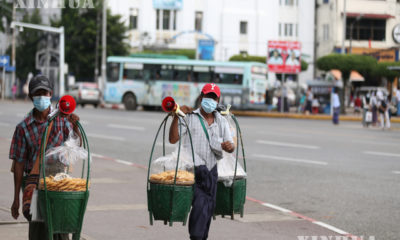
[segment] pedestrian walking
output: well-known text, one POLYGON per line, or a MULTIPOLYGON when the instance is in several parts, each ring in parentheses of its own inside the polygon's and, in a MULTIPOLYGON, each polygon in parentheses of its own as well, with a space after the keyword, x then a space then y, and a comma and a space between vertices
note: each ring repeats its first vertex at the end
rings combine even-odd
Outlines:
MULTIPOLYGON (((200 98, 201 103, 201 107, 192 112, 188 106, 182 106, 180 110, 187 114, 185 118, 191 133, 195 155, 195 177, 194 194, 191 211, 189 219, 189 229, 190 239, 195 240, 202 240, 207 239, 212 217, 216 204, 216 196, 218 175, 216 162, 223 158, 223 151, 231 153, 235 150, 228 122, 216 109, 220 99, 220 89, 215 83, 209 83, 203 87, 200 98)), ((183 141, 184 147, 190 147, 190 143, 186 134, 188 129, 182 124, 182 133, 178 132, 178 117, 176 114, 170 127, 169 138, 170 143, 174 144, 183 136, 183 141)))
POLYGON ((317 98, 318 97, 314 97, 313 101, 312 102, 312 113, 314 114, 318 114, 319 112, 320 103, 319 102, 317 98))
POLYGON ((399 88, 396 92, 397 106, 397 112, 396 114, 399 118, 400 114, 400 90, 399 88))
POLYGON ((377 122, 378 118, 377 120, 377 113, 378 103, 376 95, 376 91, 373 91, 371 97, 370 102, 372 114, 372 125, 375 126, 377 122))
POLYGON ((332 97, 333 116, 332 120, 335 125, 339 124, 339 120, 340 106, 341 106, 340 101, 338 94, 338 88, 334 88, 333 94, 332 97))
POLYGON ((16 97, 17 89, 17 85, 15 84, 13 84, 12 89, 12 101, 14 102, 16 97))
MULTIPOLYGON (((53 90, 53 85, 46 76, 41 75, 32 79, 29 84, 29 97, 32 102, 34 107, 25 118, 17 125, 12 139, 9 156, 13 163, 12 169, 14 177, 14 200, 12 204, 11 213, 14 219, 19 218, 20 198, 21 187, 25 186, 23 197, 22 213, 29 222, 29 240, 48 240, 48 233, 44 222, 31 222, 30 208, 32 193, 37 185, 39 176, 39 150, 43 133, 47 126, 48 122, 48 117, 52 110, 51 101, 53 90)), ((68 118, 59 115, 50 123, 47 138, 47 149, 59 146, 68 138, 69 134, 73 129, 72 126, 76 126, 75 122, 80 119, 75 115, 71 114, 68 118)), ((53 239, 69 239, 68 234, 55 234, 53 239)))
POLYGON ((311 88, 312 87, 308 87, 308 89, 306 93, 306 100, 307 98, 306 104, 305 113, 308 114, 312 112, 312 102, 314 98, 313 95, 311 88))
POLYGON ((372 121, 372 115, 370 103, 370 94, 368 93, 364 96, 363 97, 362 105, 363 109, 363 114, 362 123, 364 127, 368 127, 369 125, 372 121))
POLYGON ((379 108, 378 108, 380 119, 380 125, 381 129, 385 129, 385 126, 388 130, 390 127, 389 109, 389 101, 382 96, 381 96, 379 100, 379 108))
POLYGON ((361 113, 362 102, 360 97, 359 94, 357 94, 355 99, 354 102, 354 113, 357 115, 361 113))

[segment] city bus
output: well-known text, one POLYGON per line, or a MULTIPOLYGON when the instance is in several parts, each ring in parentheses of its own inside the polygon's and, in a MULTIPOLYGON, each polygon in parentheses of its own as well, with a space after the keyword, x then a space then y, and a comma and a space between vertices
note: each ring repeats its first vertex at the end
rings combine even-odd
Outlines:
POLYGON ((228 62, 206 61, 183 59, 171 59, 137 58, 112 56, 107 58, 107 76, 104 93, 104 99, 106 103, 124 103, 126 110, 136 110, 137 106, 141 106, 145 109, 150 108, 160 107, 162 100, 167 96, 172 96, 178 104, 193 107, 199 107, 199 97, 203 86, 207 83, 212 82, 218 84, 221 90, 221 97, 220 102, 225 105, 230 104, 235 109, 265 109, 265 93, 267 86, 267 65, 255 62, 228 62))

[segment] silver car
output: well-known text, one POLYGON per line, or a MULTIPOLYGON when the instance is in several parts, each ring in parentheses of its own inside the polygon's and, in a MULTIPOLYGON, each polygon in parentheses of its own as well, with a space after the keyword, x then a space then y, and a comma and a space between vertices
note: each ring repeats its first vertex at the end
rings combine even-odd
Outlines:
POLYGON ((82 106, 83 107, 87 104, 92 104, 96 109, 100 103, 101 95, 100 89, 99 89, 97 84, 95 83, 91 83, 81 82, 83 83, 78 83, 71 86, 68 91, 67 94, 72 96, 73 97, 74 97, 77 102, 77 104, 82 106))

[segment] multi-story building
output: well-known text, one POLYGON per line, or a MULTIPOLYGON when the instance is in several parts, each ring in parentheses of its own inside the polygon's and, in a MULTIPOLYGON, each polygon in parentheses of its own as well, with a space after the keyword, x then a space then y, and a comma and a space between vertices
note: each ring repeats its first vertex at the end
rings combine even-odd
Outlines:
MULTIPOLYGON (((246 1, 238 0, 185 0, 163 1, 135 0, 119 0, 117 1, 108 1, 109 7, 114 14, 121 14, 126 24, 129 28, 129 43, 133 50, 140 50, 144 47, 179 49, 183 48, 190 49, 196 49, 198 39, 211 39, 215 41, 214 60, 226 61, 233 55, 242 53, 252 55, 267 56, 267 44, 269 40, 280 40, 301 41, 303 59, 310 63, 308 71, 300 74, 300 82, 312 79, 314 56, 314 11, 315 3, 311 1, 289 0, 250 0, 246 1), (164 3, 163 7, 158 3, 164 3)), ((274 74, 270 74, 270 78, 274 78, 274 74)))
POLYGON ((346 26, 344 46, 346 52, 357 54, 368 54, 375 57, 380 61, 399 61, 398 52, 400 44, 400 13, 400 0, 317 0, 317 25, 316 52, 317 58, 333 52, 341 52, 344 33, 343 29, 344 23, 344 12, 346 12, 346 26))

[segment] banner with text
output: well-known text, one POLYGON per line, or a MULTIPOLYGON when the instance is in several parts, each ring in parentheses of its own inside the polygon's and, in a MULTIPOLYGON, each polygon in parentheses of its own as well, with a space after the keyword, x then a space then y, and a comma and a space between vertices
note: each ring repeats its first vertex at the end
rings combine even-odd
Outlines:
POLYGON ((270 72, 279 73, 284 73, 293 74, 301 72, 301 43, 296 41, 268 41, 268 51, 267 64, 270 72))

